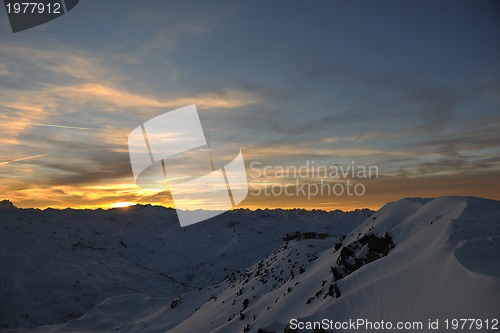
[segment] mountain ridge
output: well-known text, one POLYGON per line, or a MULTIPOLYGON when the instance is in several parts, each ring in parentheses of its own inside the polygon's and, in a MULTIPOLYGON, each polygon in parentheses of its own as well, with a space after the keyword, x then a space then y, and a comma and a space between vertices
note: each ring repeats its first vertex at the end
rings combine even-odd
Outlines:
MULTIPOLYGON (((143 292, 118 295, 106 298, 80 317, 63 324, 39 327, 41 331, 62 332, 67 330, 169 332, 272 332, 283 332, 293 318, 312 322, 327 318, 337 322, 359 318, 390 321, 415 321, 440 320, 464 317, 493 318, 498 312, 497 299, 500 299, 500 271, 495 263, 500 254, 500 201, 475 197, 442 197, 433 199, 407 198, 387 204, 379 210, 348 228, 337 222, 334 229, 315 214, 308 214, 312 221, 296 221, 300 234, 313 231, 310 226, 321 226, 330 237, 282 237, 273 243, 276 247, 249 265, 228 271, 221 280, 177 294, 161 296, 143 292)), ((256 238, 248 238, 251 242, 277 231, 270 226, 295 222, 289 215, 254 213, 241 220, 233 220, 238 214, 226 214, 231 218, 212 224, 208 223, 182 231, 199 235, 207 232, 211 226, 217 230, 230 230, 232 235, 224 252, 242 241, 244 228, 254 225, 256 238), (282 216, 284 220, 276 220, 276 216, 282 216)), ((282 231, 281 236, 290 234, 292 228, 282 231)))

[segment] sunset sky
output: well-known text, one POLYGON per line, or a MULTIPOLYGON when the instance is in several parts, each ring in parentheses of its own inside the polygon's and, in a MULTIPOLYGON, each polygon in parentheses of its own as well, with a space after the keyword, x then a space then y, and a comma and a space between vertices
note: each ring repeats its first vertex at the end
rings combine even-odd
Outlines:
POLYGON ((120 206, 129 203, 172 205, 168 191, 153 191, 138 187, 133 179, 127 144, 128 133, 149 119, 179 107, 196 104, 207 140, 240 146, 252 185, 249 197, 238 207, 332 209, 376 208, 402 197, 433 197, 445 195, 469 195, 500 199, 500 1, 164 1, 82 0, 71 12, 43 25, 13 34, 3 5, 0 14, 0 195, 20 207, 91 208, 120 206), (378 177, 358 179, 311 176, 300 179, 300 183, 317 184, 322 180, 330 185, 350 180, 364 185, 365 195, 317 195, 311 196, 255 195, 259 186, 293 186, 297 176, 278 173, 277 167, 312 165, 324 166, 377 166, 378 177))

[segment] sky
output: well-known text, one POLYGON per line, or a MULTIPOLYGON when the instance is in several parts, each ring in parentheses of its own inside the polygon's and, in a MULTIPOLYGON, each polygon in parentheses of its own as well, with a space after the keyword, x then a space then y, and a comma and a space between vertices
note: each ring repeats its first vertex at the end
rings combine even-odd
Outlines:
POLYGON ((241 148, 250 186, 248 196, 238 208, 374 209, 403 197, 435 197, 445 195, 468 195, 500 199, 500 3, 496 1, 210 1, 163 1, 85 0, 60 18, 31 29, 12 34, 4 6, 0 13, 0 194, 20 207, 88 208, 124 206, 130 203, 174 205, 167 185, 161 190, 138 187, 132 174, 127 137, 136 127, 150 119, 180 107, 196 104, 207 141, 227 143, 241 148), (369 175, 330 173, 350 167, 357 171, 370 168, 378 172, 369 175), (321 167, 329 172, 314 173, 314 167, 321 167), (350 183, 357 193, 346 194, 350 183))

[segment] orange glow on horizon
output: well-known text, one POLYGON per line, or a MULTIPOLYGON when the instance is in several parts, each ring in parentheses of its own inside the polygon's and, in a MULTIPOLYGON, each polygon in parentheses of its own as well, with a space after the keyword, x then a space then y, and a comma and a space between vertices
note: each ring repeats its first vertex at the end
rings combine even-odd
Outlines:
MULTIPOLYGON (((309 199, 305 196, 272 196, 256 195, 255 191, 251 191, 245 200, 235 208, 252 209, 292 209, 296 208, 309 210, 318 209, 327 211, 338 210, 349 211, 366 208, 377 210, 387 203, 408 197, 418 197, 427 198, 453 195, 458 196, 474 196, 499 200, 500 177, 496 171, 488 174, 468 174, 398 179, 385 178, 366 183, 366 194, 362 196, 314 196, 309 199)), ((3 184, 4 199, 9 199, 16 206, 20 208, 33 208, 44 209, 48 208, 63 209, 67 208, 82 209, 103 209, 122 208, 137 204, 169 207, 176 208, 166 185, 165 191, 149 190, 138 187, 129 177, 111 182, 105 182, 85 185, 43 186, 24 184, 21 188, 14 180, 3 184)), ((193 209, 203 208, 199 202, 193 202, 193 209)), ((209 205, 208 209, 218 209, 209 205)))
POLYGON ((112 206, 110 207, 115 208, 124 208, 128 207, 133 206, 136 204, 132 202, 116 202, 110 205, 112 206))

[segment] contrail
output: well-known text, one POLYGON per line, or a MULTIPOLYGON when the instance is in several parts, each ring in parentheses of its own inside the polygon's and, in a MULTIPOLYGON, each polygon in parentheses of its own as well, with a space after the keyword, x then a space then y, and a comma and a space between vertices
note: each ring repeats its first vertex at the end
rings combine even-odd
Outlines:
POLYGON ((81 127, 71 126, 60 125, 50 124, 31 123, 23 122, 12 122, 15 123, 28 125, 37 126, 49 127, 62 128, 73 129, 86 130, 90 130, 90 128, 81 127))
POLYGON ((0 165, 4 165, 20 161, 33 159, 43 157, 51 154, 49 153, 45 154, 43 154, 30 156, 16 159, 8 161, 0 162, 0 165))

